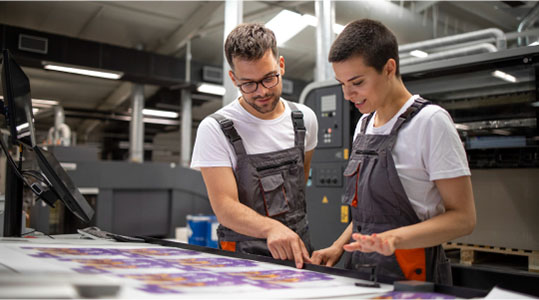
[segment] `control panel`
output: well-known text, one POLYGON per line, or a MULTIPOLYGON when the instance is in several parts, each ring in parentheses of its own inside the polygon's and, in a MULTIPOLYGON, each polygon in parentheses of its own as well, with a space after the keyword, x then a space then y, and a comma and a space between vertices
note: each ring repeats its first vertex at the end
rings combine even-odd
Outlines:
POLYGON ((343 170, 341 164, 317 164, 314 170, 314 185, 321 187, 342 187, 343 170))

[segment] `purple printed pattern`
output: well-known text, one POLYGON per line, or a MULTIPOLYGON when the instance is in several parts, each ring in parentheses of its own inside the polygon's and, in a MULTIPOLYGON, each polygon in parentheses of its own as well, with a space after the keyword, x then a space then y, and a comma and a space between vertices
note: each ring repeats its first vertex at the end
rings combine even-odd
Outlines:
POLYGON ((182 293, 181 288, 204 287, 220 287, 246 285, 266 289, 276 289, 291 288, 294 283, 323 280, 328 281, 334 278, 323 274, 312 272, 303 272, 292 270, 274 270, 272 271, 262 271, 244 272, 222 273, 198 272, 171 274, 146 274, 124 275, 122 277, 129 278, 144 282, 144 285, 138 289, 146 292, 155 294, 174 293, 182 293))
POLYGON ((42 247, 20 247, 26 250, 37 250, 39 254, 29 254, 30 256, 44 258, 52 258, 62 262, 72 262, 80 265, 73 270, 82 273, 112 273, 116 276, 134 279, 144 284, 137 289, 151 294, 175 293, 182 293, 182 288, 190 288, 218 286, 222 287, 243 285, 265 289, 275 289, 290 288, 295 283, 324 280, 333 280, 332 277, 320 273, 287 269, 262 271, 232 272, 229 268, 246 268, 255 267, 259 264, 253 261, 220 257, 171 258, 175 256, 200 254, 195 251, 181 249, 159 248, 118 249, 96 248, 64 248, 42 247), (117 270, 130 270, 134 271, 143 269, 174 269, 180 271, 189 271, 182 273, 140 274, 118 274, 117 270), (83 256, 100 256, 105 257, 100 259, 88 258, 83 258, 83 256), (82 258, 68 258, 71 256, 79 256, 82 258), (125 258, 107 258, 112 256, 125 258))
POLYGON ((37 254, 31 254, 30 256, 34 257, 43 258, 59 258, 63 256, 106 256, 119 255, 116 249, 94 248, 59 248, 37 247, 20 247, 27 250, 35 250, 40 252, 37 254))
POLYGON ((454 296, 436 293, 416 292, 409 292, 393 291, 383 294, 383 295, 372 298, 370 299, 456 299, 454 296))
POLYGON ((230 276, 234 276, 242 278, 246 281, 257 286, 269 289, 284 288, 290 288, 289 284, 322 280, 329 281, 334 279, 327 275, 321 273, 305 271, 298 271, 290 269, 282 269, 280 270, 254 271, 244 272, 230 272, 225 274, 230 276))
POLYGON ((83 266, 80 268, 75 268, 74 270, 81 273, 110 273, 110 270, 127 269, 139 269, 162 268, 174 268, 179 269, 176 265, 162 260, 139 258, 133 259, 58 259, 61 261, 77 262, 83 266))
POLYGON ((60 248, 38 247, 20 247, 23 249, 32 250, 36 250, 40 252, 39 254, 32 254, 33 257, 54 258, 60 258, 64 256, 113 256, 136 257, 152 257, 175 256, 198 255, 197 251, 179 249, 161 248, 155 248, 117 249, 95 248, 60 248))
POLYGON ((197 271, 202 269, 232 267, 252 267, 257 265, 255 262, 246 260, 238 260, 226 258, 200 258, 178 259, 163 259, 141 258, 117 259, 77 259, 61 258, 57 260, 64 261, 75 262, 83 265, 81 268, 73 269, 82 273, 108 273, 112 270, 117 269, 145 269, 152 268, 169 269, 171 268, 186 271, 197 271))
POLYGON ((185 259, 165 259, 165 261, 178 265, 185 267, 192 267, 191 270, 196 270, 200 268, 206 269, 207 268, 213 269, 214 268, 237 267, 250 267, 257 266, 257 263, 252 261, 226 258, 187 258, 185 259))
POLYGON ((137 289, 154 294, 177 293, 181 293, 181 288, 212 287, 236 286, 245 283, 242 279, 224 275, 224 276, 218 273, 202 272, 192 272, 188 273, 162 274, 147 274, 123 275, 122 277, 134 279, 143 282, 144 285, 137 289))

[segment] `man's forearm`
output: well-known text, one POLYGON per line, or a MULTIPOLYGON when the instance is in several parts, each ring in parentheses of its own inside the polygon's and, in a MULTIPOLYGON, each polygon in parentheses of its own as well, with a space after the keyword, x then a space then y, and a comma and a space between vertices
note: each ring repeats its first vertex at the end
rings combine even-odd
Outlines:
POLYGON ((220 223, 224 226, 244 235, 259 238, 266 238, 272 227, 280 225, 281 223, 268 217, 263 216, 238 201, 227 201, 229 204, 213 208, 220 223))

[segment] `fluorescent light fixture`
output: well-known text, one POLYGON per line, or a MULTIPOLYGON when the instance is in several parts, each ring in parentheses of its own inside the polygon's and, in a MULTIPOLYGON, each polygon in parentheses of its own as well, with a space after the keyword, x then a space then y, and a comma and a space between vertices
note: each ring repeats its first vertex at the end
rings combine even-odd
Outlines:
POLYGON ((267 28, 271 29, 274 33, 276 37, 278 45, 282 45, 302 30, 308 25, 300 14, 293 12, 289 10, 283 10, 268 22, 265 24, 267 28))
POLYGON ((39 111, 39 108, 32 108, 32 111, 34 115, 39 111))
POLYGON ((82 68, 74 66, 54 64, 54 63, 43 62, 45 69, 50 70, 75 74, 101 78, 117 80, 123 76, 123 72, 118 72, 104 71, 95 69, 87 68, 82 68))
POLYGON ((310 26, 316 27, 318 24, 318 20, 315 16, 307 14, 303 14, 305 15, 302 15, 302 19, 304 23, 310 26))
POLYGON ((142 111, 143 115, 158 117, 169 118, 178 118, 179 114, 176 112, 160 110, 148 109, 143 109, 142 111))
MULTIPOLYGON (((318 19, 314 16, 309 14, 305 14, 301 15, 297 13, 293 12, 289 10, 282 10, 273 18, 264 25, 273 31, 276 37, 278 45, 281 46, 289 40, 296 35, 307 26, 311 26, 315 27, 318 26, 318 19)), ((334 24, 333 29, 335 33, 339 34, 344 28, 344 26, 339 24, 334 24)))
POLYGON ((32 99, 32 105, 35 106, 41 107, 46 106, 48 107, 58 105, 59 103, 59 102, 55 100, 37 99, 32 99))
POLYGON ((337 34, 339 34, 344 30, 345 26, 340 24, 336 24, 338 23, 334 24, 334 32, 337 34))
POLYGON ((539 101, 535 101, 537 102, 533 102, 532 101, 531 106, 535 107, 539 107, 539 101))
POLYGON ((16 130, 18 131, 22 131, 22 130, 27 128, 29 127, 29 123, 27 122, 22 124, 21 124, 17 126, 16 125, 16 130))
POLYGON ((428 56, 428 53, 420 50, 414 50, 410 52, 410 55, 420 58, 424 58, 428 56))
POLYGON ((492 71, 492 76, 496 77, 501 79, 512 83, 516 83, 517 81, 516 77, 513 76, 504 72, 497 70, 493 72, 492 71))
MULTIPOLYGON (((55 100, 37 99, 32 98, 31 101, 32 101, 32 105, 33 107, 48 108, 59 104, 59 102, 55 100)), ((0 100, 4 100, 3 96, 0 96, 0 100)))
POLYGON ((216 95, 222 96, 225 94, 226 90, 223 86, 205 83, 203 83, 198 86, 197 91, 202 93, 206 93, 216 95))
POLYGON ((468 125, 455 123, 455 125, 454 123, 456 129, 459 130, 463 130, 465 131, 470 129, 470 127, 468 125))
POLYGON ((527 46, 535 46, 539 45, 539 41, 536 41, 532 43, 527 46))
MULTIPOLYGON (((303 15, 302 16, 302 21, 309 26, 317 27, 318 25, 318 19, 314 16, 309 14, 305 14, 303 15)), ((346 27, 343 25, 335 23, 333 26, 333 29, 336 34, 340 34, 343 30, 346 27)))

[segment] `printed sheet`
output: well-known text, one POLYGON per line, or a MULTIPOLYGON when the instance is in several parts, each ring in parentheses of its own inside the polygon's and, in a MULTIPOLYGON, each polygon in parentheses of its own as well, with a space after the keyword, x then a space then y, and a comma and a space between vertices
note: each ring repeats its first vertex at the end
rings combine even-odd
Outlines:
POLYGON ((70 272, 78 274, 98 274, 112 276, 120 280, 122 287, 119 298, 202 298, 280 298, 297 299, 369 294, 390 291, 391 287, 385 285, 378 289, 356 287, 354 283, 359 280, 250 260, 222 256, 178 248, 154 246, 149 247, 135 246, 87 246, 9 243, 0 245, 0 263, 13 270, 27 274, 34 272, 70 272))

